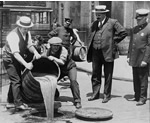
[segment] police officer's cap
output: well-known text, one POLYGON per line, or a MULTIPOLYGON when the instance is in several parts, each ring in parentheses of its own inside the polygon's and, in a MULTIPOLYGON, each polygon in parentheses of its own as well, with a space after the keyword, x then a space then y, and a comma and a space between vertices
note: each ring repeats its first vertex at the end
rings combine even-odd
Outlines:
POLYGON ((136 10, 136 17, 135 18, 137 19, 141 18, 145 16, 148 16, 149 10, 147 9, 140 9, 136 10))
POLYGON ((48 40, 48 43, 52 45, 62 45, 62 39, 61 39, 58 37, 52 37, 52 38, 48 40))
POLYGON ((72 22, 73 20, 72 19, 68 17, 69 18, 65 18, 65 22, 73 23, 72 22))

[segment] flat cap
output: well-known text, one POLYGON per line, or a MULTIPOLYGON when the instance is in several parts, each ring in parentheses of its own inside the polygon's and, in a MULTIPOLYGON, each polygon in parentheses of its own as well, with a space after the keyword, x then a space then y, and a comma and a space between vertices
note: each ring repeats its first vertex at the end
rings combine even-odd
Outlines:
POLYGON ((53 37, 47 41, 49 42, 47 43, 54 45, 61 45, 62 43, 62 39, 61 39, 58 37, 53 37))
POLYGON ((147 16, 148 16, 149 10, 147 9, 137 9, 136 12, 136 18, 135 16, 136 19, 140 17, 147 16))

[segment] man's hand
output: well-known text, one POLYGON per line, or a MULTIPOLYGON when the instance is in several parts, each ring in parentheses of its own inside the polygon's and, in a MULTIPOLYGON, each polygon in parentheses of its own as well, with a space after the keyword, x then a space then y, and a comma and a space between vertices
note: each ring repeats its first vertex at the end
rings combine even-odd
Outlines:
POLYGON ((30 70, 34 67, 33 66, 32 62, 28 62, 30 63, 26 63, 25 67, 30 70))
POLYGON ((36 50, 34 53, 34 58, 36 59, 40 59, 41 57, 41 56, 36 50))
POLYGON ((52 61, 54 61, 54 57, 53 56, 49 56, 48 59, 52 61))
POLYGON ((143 67, 147 66, 147 63, 144 61, 141 62, 141 67, 143 67))

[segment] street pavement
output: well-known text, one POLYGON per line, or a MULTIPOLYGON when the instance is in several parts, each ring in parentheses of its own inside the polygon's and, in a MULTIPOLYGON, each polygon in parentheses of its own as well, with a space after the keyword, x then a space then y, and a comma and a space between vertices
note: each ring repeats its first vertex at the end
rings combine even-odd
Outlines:
MULTIPOLYGON (((131 66, 128 65, 127 60, 127 56, 125 55, 120 55, 118 59, 115 60, 114 64, 114 68, 113 79, 120 80, 128 81, 132 81, 133 80, 132 77, 132 70, 131 66)), ((78 69, 85 72, 91 73, 92 71, 92 63, 84 62, 77 62, 78 69)), ((102 75, 104 74, 102 70, 102 75)))
MULTIPOLYGON (((103 108, 112 111, 113 115, 112 119, 107 120, 103 121, 90 121, 83 119, 79 119, 75 116, 75 112, 76 110, 72 102, 72 96, 71 91, 69 87, 69 81, 63 82, 59 82, 58 85, 58 89, 60 92, 60 100, 62 105, 58 110, 62 115, 55 117, 53 122, 58 123, 150 123, 150 83, 149 81, 148 88, 148 99, 145 105, 141 106, 136 106, 136 102, 130 102, 126 100, 132 97, 133 97, 133 89, 132 76, 132 72, 131 67, 129 67, 126 61, 126 56, 120 56, 120 58, 115 61, 114 70, 114 74, 112 88, 112 99, 107 103, 102 103, 102 99, 104 87, 104 80, 102 77, 102 84, 100 92, 100 99, 99 99, 92 101, 88 101, 88 98, 92 95, 91 78, 91 63, 87 63, 86 61, 82 62, 76 62, 77 64, 78 72, 77 79, 79 84, 80 90, 81 95, 82 105, 83 108, 90 107, 103 108)), ((27 117, 22 117, 22 113, 18 113, 14 114, 6 110, 2 102, 1 101, 0 110, 0 121, 6 123, 52 123, 47 121, 46 122, 46 118, 29 116, 27 117)), ((4 84, 2 89, 2 93, 0 96, 1 99, 4 103, 6 100, 6 98, 8 87, 9 86, 4 84)))

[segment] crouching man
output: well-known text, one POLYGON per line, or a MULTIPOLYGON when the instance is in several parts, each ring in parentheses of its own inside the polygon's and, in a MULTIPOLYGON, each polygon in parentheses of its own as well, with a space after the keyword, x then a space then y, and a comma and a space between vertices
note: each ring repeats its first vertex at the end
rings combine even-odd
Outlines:
POLYGON ((73 96, 74 100, 74 104, 76 107, 78 109, 82 107, 81 105, 81 101, 80 94, 79 85, 76 79, 77 79, 77 74, 76 65, 74 61, 70 59, 68 59, 68 52, 66 48, 62 46, 62 41, 61 39, 57 37, 52 37, 54 38, 49 39, 48 44, 49 42, 50 48, 47 50, 46 55, 50 60, 55 61, 59 65, 61 72, 61 74, 58 80, 59 80, 65 76, 69 76, 68 77, 70 80, 70 86, 73 96))

